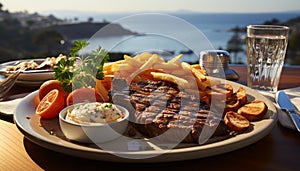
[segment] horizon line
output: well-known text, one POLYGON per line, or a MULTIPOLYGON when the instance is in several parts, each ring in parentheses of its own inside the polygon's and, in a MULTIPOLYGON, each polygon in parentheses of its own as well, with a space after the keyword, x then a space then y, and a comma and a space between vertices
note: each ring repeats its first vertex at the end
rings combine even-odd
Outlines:
POLYGON ((174 13, 181 14, 196 13, 201 14, 199 13, 206 14, 259 14, 278 13, 300 13, 300 8, 299 10, 295 10, 275 11, 244 11, 246 12, 238 11, 237 12, 231 11, 202 11, 184 10, 185 9, 173 11, 162 10, 146 11, 147 10, 141 11, 99 11, 79 10, 72 10, 70 9, 66 10, 58 9, 56 10, 45 10, 37 12, 30 12, 27 10, 12 11, 8 10, 11 13, 23 12, 34 13, 51 13, 56 12, 65 13, 74 12, 74 11, 82 13, 86 13, 113 14, 133 13, 174 13))

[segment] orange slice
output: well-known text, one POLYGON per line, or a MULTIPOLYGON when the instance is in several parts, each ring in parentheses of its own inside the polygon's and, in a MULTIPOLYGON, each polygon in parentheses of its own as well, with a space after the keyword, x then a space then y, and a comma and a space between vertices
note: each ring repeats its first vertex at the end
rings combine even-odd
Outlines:
POLYGON ((52 90, 44 96, 38 105, 36 109, 36 114, 41 116, 41 118, 46 119, 51 119, 57 117, 59 113, 65 106, 65 102, 63 93, 61 93, 58 89, 54 89, 52 90))

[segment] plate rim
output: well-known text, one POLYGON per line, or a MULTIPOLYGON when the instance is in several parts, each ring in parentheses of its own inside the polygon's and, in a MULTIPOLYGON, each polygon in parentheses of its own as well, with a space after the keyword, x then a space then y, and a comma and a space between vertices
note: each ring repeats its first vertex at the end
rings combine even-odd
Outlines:
MULTIPOLYGON (((235 137, 220 141, 209 144, 181 148, 171 149, 166 150, 167 152, 154 157, 140 159, 138 160, 125 158, 118 156, 112 153, 121 153, 119 152, 107 151, 90 147, 84 146, 79 145, 82 149, 75 148, 78 144, 74 146, 67 146, 68 144, 75 144, 73 143, 68 141, 62 140, 62 142, 58 143, 53 140, 48 139, 37 133, 24 127, 23 123, 20 122, 18 111, 22 104, 33 98, 37 94, 37 90, 25 96, 17 106, 14 113, 15 113, 14 118, 17 127, 24 136, 35 143, 44 147, 51 150, 73 156, 90 159, 104 161, 129 162, 135 162, 133 163, 142 162, 165 162, 186 160, 193 159, 208 157, 226 153, 245 147, 258 141, 270 133, 277 122, 278 118, 278 114, 277 109, 273 103, 267 98, 258 92, 248 87, 232 81, 224 80, 227 82, 236 86, 243 86, 246 90, 246 92, 250 90, 250 92, 256 92, 255 96, 259 96, 264 99, 261 99, 266 102, 267 106, 272 108, 273 112, 272 111, 273 116, 265 127, 265 129, 259 132, 251 131, 249 134, 253 136, 248 137, 245 134, 240 134, 237 136, 246 136, 238 141, 230 141, 235 137), (204 151, 210 154, 202 154, 203 150, 204 151), (225 146, 219 145, 226 142, 225 146), (218 150, 215 149, 222 149, 218 150), (86 154, 88 155, 81 155, 86 154)), ((131 152, 125 152, 126 154, 133 155, 144 155, 145 151, 135 151, 131 152)), ((152 149, 147 155, 155 153, 152 149)))

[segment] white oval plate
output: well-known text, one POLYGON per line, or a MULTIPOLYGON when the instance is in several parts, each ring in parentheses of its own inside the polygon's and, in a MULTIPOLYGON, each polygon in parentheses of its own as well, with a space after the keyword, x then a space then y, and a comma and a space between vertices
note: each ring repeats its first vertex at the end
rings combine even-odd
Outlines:
MULTIPOLYGON (((29 86, 35 86, 39 85, 47 80, 55 78, 54 77, 54 71, 52 70, 27 70, 29 71, 25 71, 20 74, 16 82, 16 84, 24 85, 29 86)), ((27 59, 23 60, 20 60, 12 61, 0 64, 0 74, 3 75, 7 76, 15 72, 16 71, 6 71, 6 67, 9 66, 13 66, 21 62, 30 61, 32 60, 39 64, 40 63, 44 61, 44 59, 27 59)))
MULTIPOLYGON (((253 126, 253 129, 244 133, 219 141, 203 145, 191 144, 181 144, 174 149, 162 149, 154 147, 150 144, 151 148, 144 150, 137 151, 126 149, 120 151, 99 149, 99 147, 85 144, 81 144, 69 141, 65 139, 59 128, 58 119, 47 121, 42 121, 38 116, 34 115, 35 111, 34 99, 37 95, 37 91, 34 92, 25 97, 17 106, 14 117, 16 124, 20 131, 30 140, 46 148, 62 153, 78 157, 103 161, 128 162, 161 162, 176 161, 200 158, 212 156, 229 152, 245 147, 258 141, 271 132, 278 119, 278 115, 275 107, 271 101, 256 91, 247 87, 234 82, 226 81, 226 82, 234 86, 235 91, 238 87, 243 86, 246 90, 249 100, 257 99, 262 100, 267 104, 268 108, 267 118, 257 122, 252 122, 253 126), (49 134, 53 131, 54 135, 49 134), (31 119, 27 119, 29 115, 31 119)), ((117 139, 109 144, 117 143, 118 145, 127 147, 129 143, 135 143, 126 139, 120 140, 117 139)))

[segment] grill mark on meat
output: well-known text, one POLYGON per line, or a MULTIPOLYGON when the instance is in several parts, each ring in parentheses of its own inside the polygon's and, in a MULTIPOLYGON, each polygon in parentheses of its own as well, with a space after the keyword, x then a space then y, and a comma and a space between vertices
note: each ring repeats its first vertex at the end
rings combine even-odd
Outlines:
POLYGON ((191 142, 198 143, 199 137, 204 127, 209 127, 209 129, 216 129, 212 136, 227 135, 227 128, 224 122, 215 114, 209 111, 209 105, 201 101, 191 93, 179 90, 176 84, 164 81, 149 81, 145 82, 132 83, 128 88, 130 89, 122 92, 129 93, 128 97, 136 111, 133 113, 134 117, 133 124, 141 133, 150 138, 159 136, 162 141, 175 141, 182 140, 182 142, 191 142))
POLYGON ((152 105, 150 106, 143 111, 148 112, 152 112, 157 113, 161 113, 162 109, 163 110, 161 107, 157 106, 154 106, 152 105))
POLYGON ((139 123, 145 124, 150 123, 156 118, 157 114, 156 112, 145 112, 147 111, 143 112, 143 114, 137 115, 137 118, 136 119, 138 122, 139 123))
POLYGON ((168 108, 178 110, 180 110, 181 106, 180 104, 176 103, 169 103, 168 108))
POLYGON ((130 97, 132 101, 136 103, 140 103, 146 105, 148 104, 149 106, 150 102, 150 99, 146 97, 148 96, 141 96, 141 94, 137 94, 133 95, 130 97))
POLYGON ((135 106, 136 111, 142 111, 146 109, 147 105, 146 104, 136 103, 135 106))

